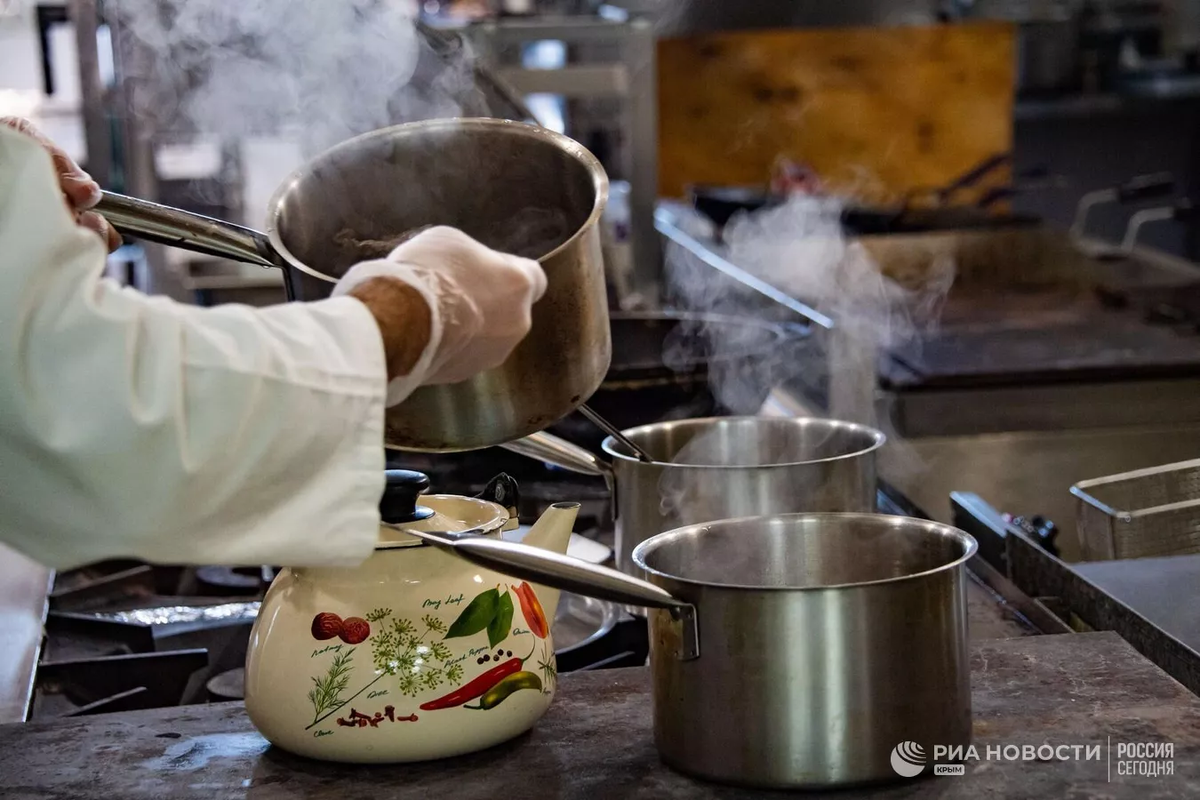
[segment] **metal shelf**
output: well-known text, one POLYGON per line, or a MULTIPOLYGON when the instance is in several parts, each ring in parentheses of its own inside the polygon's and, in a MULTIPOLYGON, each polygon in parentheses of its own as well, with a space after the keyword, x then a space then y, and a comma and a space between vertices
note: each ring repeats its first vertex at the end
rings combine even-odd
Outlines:
POLYGON ((654 212, 658 194, 656 38, 652 22, 638 17, 618 22, 597 17, 501 18, 471 24, 462 29, 479 51, 480 55, 507 83, 523 94, 545 93, 571 98, 592 99, 602 97, 619 98, 625 102, 624 129, 630 146, 626 170, 630 178, 631 243, 633 271, 631 289, 651 305, 657 305, 661 278, 661 241, 655 229, 654 212), (502 63, 503 48, 540 41, 561 41, 568 44, 614 45, 620 55, 609 63, 570 64, 560 69, 533 70, 502 63))

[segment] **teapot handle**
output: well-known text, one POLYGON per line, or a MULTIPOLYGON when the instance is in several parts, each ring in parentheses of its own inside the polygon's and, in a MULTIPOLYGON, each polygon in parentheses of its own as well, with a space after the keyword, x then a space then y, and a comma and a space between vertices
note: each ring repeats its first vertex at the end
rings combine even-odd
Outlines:
POLYGON ((509 519, 502 528, 503 531, 511 531, 519 528, 519 503, 520 497, 519 488, 516 480, 506 473, 501 473, 488 482, 484 489, 476 498, 502 506, 508 511, 509 519))

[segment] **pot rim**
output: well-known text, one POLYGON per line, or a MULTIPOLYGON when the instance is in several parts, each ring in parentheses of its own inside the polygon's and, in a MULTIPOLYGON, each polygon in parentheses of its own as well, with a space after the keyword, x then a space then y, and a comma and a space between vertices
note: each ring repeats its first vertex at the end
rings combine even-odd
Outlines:
MULTIPOLYGON (((464 535, 489 536, 498 535, 502 529, 510 520, 507 510, 495 503, 477 498, 446 494, 425 494, 418 497, 418 507, 421 507, 421 500, 440 500, 469 501, 492 508, 496 513, 492 518, 477 526, 459 531, 446 531, 444 532, 464 535)), ((377 552, 435 546, 431 543, 414 538, 412 542, 377 542, 373 550, 377 552)), ((407 532, 401 525, 412 523, 394 524, 381 521, 379 525, 403 533, 407 532)))
POLYGON ((715 416, 666 421, 642 425, 624 430, 623 434, 637 442, 638 436, 654 429, 683 423, 702 424, 722 422, 740 422, 748 420, 769 420, 771 424, 794 424, 815 422, 833 428, 839 428, 874 439, 871 444, 859 450, 834 456, 796 461, 753 465, 683 464, 667 461, 642 462, 634 455, 618 449, 618 444, 612 436, 606 437, 601 444, 602 450, 614 458, 632 463, 671 468, 726 470, 783 468, 828 463, 862 457, 881 449, 887 441, 887 436, 880 430, 856 423, 817 417, 769 417, 749 415, 734 416, 715 416))
POLYGON ((276 253, 290 266, 309 276, 334 285, 339 280, 301 262, 282 241, 278 223, 282 198, 304 177, 310 173, 316 164, 336 153, 356 147, 367 141, 387 138, 399 131, 447 129, 453 128, 506 130, 514 135, 543 140, 556 146, 579 161, 589 171, 595 192, 594 202, 588 218, 560 245, 536 260, 542 264, 562 252, 599 224, 609 193, 609 181, 606 173, 597 158, 582 145, 571 138, 540 126, 522 122, 484 117, 442 118, 394 125, 361 134, 334 145, 310 159, 289 174, 274 191, 268 205, 270 216, 265 232, 276 253))
POLYGON ((906 516, 857 512, 797 513, 742 517, 695 524, 660 533, 638 544, 631 553, 634 563, 646 573, 686 586, 740 592, 818 592, 886 586, 920 580, 939 573, 952 571, 965 565, 977 552, 978 544, 974 537, 958 528, 935 521, 906 516), (885 520, 893 527, 915 526, 938 535, 956 540, 962 547, 963 552, 952 560, 932 568, 900 576, 859 582, 810 586, 768 586, 702 581, 670 573, 648 566, 645 557, 656 548, 672 540, 694 535, 696 531, 757 521, 800 520, 843 521, 865 520, 875 524, 885 520))

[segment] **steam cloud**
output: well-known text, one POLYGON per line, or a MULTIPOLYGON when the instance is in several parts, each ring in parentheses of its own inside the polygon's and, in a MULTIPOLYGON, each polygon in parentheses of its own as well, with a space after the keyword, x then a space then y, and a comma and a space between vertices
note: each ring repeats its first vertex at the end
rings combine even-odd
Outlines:
MULTIPOLYGON (((735 414, 755 414, 771 387, 792 380, 816 395, 824 394, 831 417, 879 428, 888 435, 888 462, 910 474, 923 468, 915 453, 898 439, 887 410, 876 407, 876 385, 880 352, 903 345, 913 347, 936 325, 942 304, 956 276, 952 259, 931 252, 916 274, 889 276, 861 242, 846 240, 842 226, 843 201, 799 195, 776 207, 734 217, 722 231, 729 262, 834 319, 835 334, 790 350, 770 368, 712 373, 714 395, 735 414)), ((666 266, 670 297, 689 310, 760 317, 763 299, 734 289, 731 279, 704 264, 682 248, 669 248, 666 266)), ((659 486, 663 512, 693 518, 698 499, 713 488, 690 484, 695 472, 669 469, 659 486)), ((776 463, 828 457, 820 441, 760 442, 758 453, 738 453, 739 463, 776 463)), ((679 464, 728 464, 725 454, 714 460, 722 444, 703 434, 690 441, 670 459, 679 464)), ((729 345, 713 332, 706 333, 707 347, 716 354, 729 345)), ((801 503, 806 487, 792 487, 801 503)))
POLYGON ((110 4, 119 22, 118 30, 132 39, 121 64, 134 112, 151 133, 198 132, 228 139, 284 133, 295 136, 308 156, 352 136, 394 123, 480 112, 482 100, 471 73, 472 58, 466 50, 449 60, 442 58, 416 29, 416 3, 371 0, 117 0, 110 4))
MULTIPOLYGON (((763 368, 752 374, 716 373, 713 390, 720 401, 736 413, 753 413, 771 385, 794 380, 813 390, 826 380, 841 407, 831 410, 838 418, 870 425, 877 424, 866 375, 873 387, 878 351, 916 342, 936 324, 941 305, 954 279, 955 269, 951 259, 931 256, 918 276, 902 283, 886 274, 862 243, 846 239, 841 224, 844 202, 799 195, 778 206, 749 214, 736 214, 723 231, 728 261, 834 319, 838 333, 831 339, 792 352, 770 371, 763 368), (854 376, 862 376, 858 385, 848 385, 854 376)), ((682 249, 668 249, 666 271, 671 299, 689 310, 758 317, 763 306, 759 297, 733 290, 732 281, 682 249)), ((717 352, 732 345, 708 334, 708 347, 717 352)))

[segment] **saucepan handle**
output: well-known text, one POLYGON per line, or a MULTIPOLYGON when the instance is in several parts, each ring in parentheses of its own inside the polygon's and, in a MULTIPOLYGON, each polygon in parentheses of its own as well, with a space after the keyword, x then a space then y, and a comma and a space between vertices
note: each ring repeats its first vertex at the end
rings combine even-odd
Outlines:
POLYGON ((466 560, 507 575, 585 596, 631 605, 667 609, 681 624, 682 638, 679 657, 686 659, 699 657, 699 648, 695 606, 676 598, 658 586, 615 570, 528 545, 474 536, 422 532, 406 528, 404 532, 448 550, 466 560))
POLYGON ((574 472, 610 478, 612 473, 611 467, 586 449, 547 433, 537 432, 521 439, 503 444, 503 448, 530 458, 555 465, 574 472))
POLYGON ((224 221, 139 199, 105 191, 101 200, 94 210, 103 215, 120 233, 153 242, 204 254, 269 267, 282 266, 266 234, 224 221))

